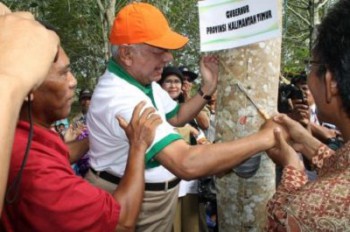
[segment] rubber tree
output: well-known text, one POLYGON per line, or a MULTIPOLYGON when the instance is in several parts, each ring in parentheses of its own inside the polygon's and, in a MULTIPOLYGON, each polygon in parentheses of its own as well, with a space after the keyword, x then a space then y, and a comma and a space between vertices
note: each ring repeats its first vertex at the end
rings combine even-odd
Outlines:
MULTIPOLYGON (((268 114, 272 114, 277 111, 277 100, 281 55, 281 38, 277 38, 266 41, 246 46, 219 52, 220 60, 220 71, 217 95, 216 136, 218 142, 226 141, 241 138, 258 131, 264 120, 244 93, 238 87, 236 83, 240 83, 247 93, 257 104, 261 108, 268 114)), ((220 232, 245 231, 262 231, 266 220, 266 202, 271 198, 275 191, 275 166, 265 153, 261 153, 261 160, 260 167, 255 175, 249 178, 243 178, 239 176, 233 171, 220 178, 215 179, 218 191, 217 198, 218 207, 219 229, 220 232)), ((278 0, 280 5, 278 14, 282 15, 282 0, 278 0)))

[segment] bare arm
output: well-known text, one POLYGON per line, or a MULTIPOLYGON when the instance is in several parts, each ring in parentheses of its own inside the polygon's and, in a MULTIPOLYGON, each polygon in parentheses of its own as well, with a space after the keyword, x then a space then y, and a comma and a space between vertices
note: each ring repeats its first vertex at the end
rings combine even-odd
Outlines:
POLYGON ((210 114, 209 110, 205 106, 196 117, 197 118, 195 118, 197 122, 199 127, 203 130, 207 130, 209 128, 210 122, 210 114))
POLYGON ((39 85, 44 79, 57 51, 59 40, 56 34, 45 29, 38 23, 33 20, 33 16, 29 13, 12 13, 2 4, 0 4, 0 15, 7 14, 0 17, 0 96, 2 107, 0 107, 0 124, 4 125, 0 131, 0 162, 1 166, 0 179, 0 211, 1 213, 8 175, 10 157, 14 134, 19 112, 24 99, 31 90, 39 85), (26 55, 22 55, 25 50, 26 55))
POLYGON ((73 141, 66 143, 68 147, 70 156, 69 155, 69 160, 71 164, 76 162, 88 151, 89 147, 89 140, 87 136, 86 138, 85 138, 81 140, 73 141))
MULTIPOLYGON (((203 108, 208 102, 201 96, 197 93, 196 95, 186 102, 182 104, 179 111, 177 115, 169 120, 170 124, 176 127, 179 127, 184 125, 191 120, 196 117, 203 108)), ((218 57, 214 56, 207 56, 202 58, 200 63, 202 76, 203 77, 203 81, 201 89, 205 95, 211 95, 215 92, 217 84, 218 78, 218 57)))
POLYGON ((23 101, 23 98, 19 98, 17 94, 21 92, 21 90, 18 86, 12 85, 8 83, 0 75, 0 97, 2 106, 0 108, 0 121, 1 125, 5 125, 0 130, 0 162, 1 166, 0 179, 0 213, 1 213, 6 186, 8 175, 11 151, 13 144, 14 133, 17 122, 19 111, 23 101))
POLYGON ((313 136, 314 136, 318 139, 323 142, 326 142, 327 140, 328 139, 333 138, 337 136, 337 134, 335 130, 329 129, 323 126, 319 125, 315 123, 310 123, 310 128, 313 136))
POLYGON ((192 146, 188 145, 182 140, 175 141, 166 147, 157 155, 156 159, 164 166, 177 176, 186 180, 195 179, 202 176, 218 174, 229 170, 251 156, 257 153, 273 147, 275 142, 273 134, 273 129, 265 129, 257 133, 244 138, 233 141, 208 145, 192 146))
POLYGON ((153 141, 156 127, 162 123, 160 115, 154 114, 155 110, 154 108, 146 108, 140 116, 140 113, 146 102, 141 102, 136 106, 129 124, 126 123, 124 119, 118 118, 120 125, 125 131, 129 139, 130 147, 128 159, 124 175, 113 195, 116 200, 121 206, 121 211, 117 231, 134 231, 136 222, 142 203, 144 191, 144 159, 146 151, 153 141))

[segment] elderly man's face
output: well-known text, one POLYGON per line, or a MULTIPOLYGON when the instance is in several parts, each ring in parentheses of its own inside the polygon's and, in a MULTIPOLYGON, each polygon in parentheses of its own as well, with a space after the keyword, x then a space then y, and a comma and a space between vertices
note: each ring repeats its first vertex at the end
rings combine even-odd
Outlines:
POLYGON ((134 49, 133 62, 131 68, 130 66, 132 76, 142 84, 147 85, 154 81, 158 82, 161 78, 161 75, 163 71, 163 67, 169 63, 173 58, 172 54, 168 50, 152 46, 145 44, 140 44, 134 49))
POLYGON ((74 99, 74 92, 77 82, 75 78, 71 72, 70 67, 69 59, 66 54, 62 48, 60 47, 57 61, 53 63, 45 80, 41 86, 36 90, 34 91, 33 110, 33 115, 37 123, 41 124, 45 126, 49 127, 51 123, 57 120, 65 118, 69 115, 72 103, 74 99))

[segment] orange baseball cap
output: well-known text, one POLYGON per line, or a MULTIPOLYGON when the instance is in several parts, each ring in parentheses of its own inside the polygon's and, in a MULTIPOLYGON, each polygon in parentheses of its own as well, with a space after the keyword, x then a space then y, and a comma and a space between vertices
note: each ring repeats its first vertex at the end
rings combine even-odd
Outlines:
POLYGON ((186 45, 188 38, 173 31, 169 26, 167 20, 160 10, 150 4, 138 2, 134 2, 121 9, 117 15, 114 21, 110 36, 110 42, 115 45, 130 44, 143 43, 166 49, 179 49, 186 45))

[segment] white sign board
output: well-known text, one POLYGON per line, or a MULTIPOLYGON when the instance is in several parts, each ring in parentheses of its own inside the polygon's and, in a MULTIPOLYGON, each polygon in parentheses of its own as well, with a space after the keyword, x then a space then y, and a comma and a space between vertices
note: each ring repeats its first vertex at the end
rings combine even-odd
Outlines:
POLYGON ((198 3, 200 27, 201 51, 213 51, 232 48, 246 45, 262 41, 281 36, 281 31, 279 25, 279 17, 277 9, 277 0, 206 0, 204 1, 199 1, 198 3))

